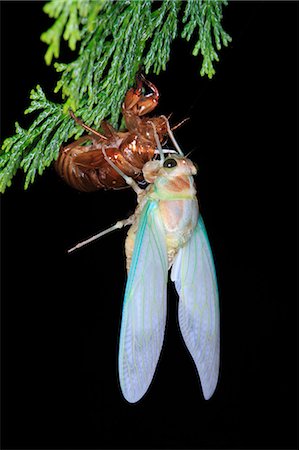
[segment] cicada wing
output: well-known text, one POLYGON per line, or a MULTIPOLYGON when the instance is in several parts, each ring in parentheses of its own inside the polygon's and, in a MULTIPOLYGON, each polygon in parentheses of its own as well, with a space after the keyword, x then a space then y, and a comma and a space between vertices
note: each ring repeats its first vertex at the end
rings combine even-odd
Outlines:
POLYGON ((219 304, 217 282, 212 253, 203 221, 200 215, 198 223, 192 236, 185 246, 179 250, 172 267, 171 278, 174 283, 179 296, 179 324, 183 338, 196 366, 201 382, 204 398, 209 399, 213 394, 217 384, 219 369, 220 337, 219 310, 219 304))
POLYGON ((140 221, 135 241, 133 254, 126 287, 123 309, 119 348, 119 375, 122 392, 127 401, 133 403, 138 401, 146 393, 154 375, 163 343, 166 320, 166 309, 168 264, 165 236, 156 201, 149 201, 144 208, 140 221))

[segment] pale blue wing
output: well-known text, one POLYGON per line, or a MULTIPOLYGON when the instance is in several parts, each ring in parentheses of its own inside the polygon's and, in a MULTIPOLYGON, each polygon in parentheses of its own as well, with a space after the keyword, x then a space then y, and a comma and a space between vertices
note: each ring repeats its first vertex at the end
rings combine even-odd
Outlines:
POLYGON ((135 242, 132 260, 127 282, 123 308, 119 350, 119 375, 122 392, 127 401, 133 403, 138 401, 146 392, 153 378, 163 343, 166 320, 166 310, 168 265, 165 235, 156 201, 149 201, 144 208, 140 221, 135 242))
POLYGON ((219 368, 220 337, 219 314, 219 305, 217 283, 212 253, 203 221, 200 215, 198 223, 192 236, 185 246, 179 250, 174 262, 170 278, 174 281, 179 297, 179 323, 182 335, 188 349, 195 363, 201 382, 204 398, 208 399, 212 396, 217 384, 219 368))

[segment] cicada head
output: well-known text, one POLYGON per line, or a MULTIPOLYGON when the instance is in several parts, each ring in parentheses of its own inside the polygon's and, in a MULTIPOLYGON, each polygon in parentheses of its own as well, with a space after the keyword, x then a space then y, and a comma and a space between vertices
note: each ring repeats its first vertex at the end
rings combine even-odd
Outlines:
POLYGON ((197 172, 196 167, 190 159, 177 155, 172 155, 165 158, 163 161, 159 160, 153 160, 146 163, 143 168, 143 176, 148 183, 153 183, 155 191, 159 198, 164 198, 170 196, 170 198, 179 197, 193 196, 195 192, 193 177, 197 172))
POLYGON ((171 155, 164 159, 164 161, 158 160, 152 160, 146 163, 143 167, 143 173, 145 180, 149 183, 153 183, 158 177, 169 178, 178 178, 184 176, 192 176, 196 175, 197 171, 196 167, 190 159, 176 155, 171 155))

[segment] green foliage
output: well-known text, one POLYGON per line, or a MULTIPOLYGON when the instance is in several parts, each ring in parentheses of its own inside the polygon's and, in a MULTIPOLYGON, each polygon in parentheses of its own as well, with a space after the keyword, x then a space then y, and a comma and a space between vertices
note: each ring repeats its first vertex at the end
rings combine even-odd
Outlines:
POLYGON ((47 100, 40 86, 36 86, 36 90, 32 90, 30 97, 32 101, 30 106, 25 112, 26 114, 32 112, 39 111, 39 114, 28 130, 25 130, 16 122, 16 134, 12 137, 6 139, 3 144, 0 159, 0 182, 1 190, 4 191, 5 186, 11 186, 11 180, 20 166, 26 174, 25 185, 25 190, 34 180, 37 172, 41 175, 46 167, 52 163, 53 159, 57 158, 61 143, 67 140, 69 136, 75 133, 77 128, 74 122, 69 115, 63 114, 63 107, 47 100))
POLYGON ((194 56, 197 56, 200 50, 203 57, 203 61, 200 73, 203 77, 206 73, 210 79, 215 73, 213 65, 213 61, 220 61, 214 48, 213 39, 214 38, 217 50, 221 50, 221 40, 225 47, 231 41, 231 37, 224 31, 221 25, 222 13, 222 3, 226 5, 228 1, 202 0, 198 1, 188 0, 185 10, 183 21, 186 24, 182 33, 182 37, 187 39, 188 42, 196 29, 197 29, 198 35, 198 39, 192 52, 194 56))
POLYGON ((34 181, 36 173, 40 174, 57 158, 60 146, 72 136, 78 137, 83 132, 69 116, 68 109, 72 108, 87 124, 98 128, 103 118, 107 119, 115 126, 119 126, 120 107, 127 90, 133 84, 137 72, 142 65, 146 73, 152 72, 157 74, 166 69, 166 65, 170 57, 171 43, 177 37, 181 21, 182 25, 181 36, 189 41, 196 32, 198 36, 193 51, 195 57, 200 52, 203 59, 200 73, 211 78, 215 72, 213 62, 219 60, 215 49, 220 50, 222 44, 226 46, 231 39, 224 31, 221 25, 222 15, 222 6, 228 3, 223 0, 164 0, 158 3, 151 0, 52 0, 44 6, 44 11, 56 21, 49 30, 42 34, 41 39, 49 45, 45 57, 46 63, 50 64, 53 58, 58 58, 62 39, 68 42, 69 47, 74 51, 78 42, 81 42, 77 57, 69 64, 55 63, 55 68, 61 75, 54 92, 62 92, 62 104, 50 102, 38 85, 31 93, 31 104, 25 112, 38 114, 29 129, 25 130, 16 123, 16 134, 4 141, 0 158, 0 191, 4 192, 20 166, 26 173, 25 188, 34 181))
MULTIPOLYGON (((81 23, 83 19, 90 15, 95 11, 99 12, 105 0, 99 0, 91 4, 89 0, 53 0, 46 4, 43 9, 49 16, 56 19, 52 27, 41 35, 41 40, 49 45, 48 49, 45 55, 45 60, 48 65, 51 63, 53 57, 58 58, 60 50, 60 42, 62 38, 67 41, 71 50, 75 50, 77 42, 81 40, 81 23)), ((89 18, 91 22, 95 19, 93 16, 89 18)))

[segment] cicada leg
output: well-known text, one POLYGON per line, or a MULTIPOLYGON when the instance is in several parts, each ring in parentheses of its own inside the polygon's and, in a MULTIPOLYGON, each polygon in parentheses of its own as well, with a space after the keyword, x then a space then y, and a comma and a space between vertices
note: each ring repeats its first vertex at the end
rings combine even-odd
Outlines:
MULTIPOLYGON (((171 131, 173 131, 180 127, 186 122, 191 119, 188 117, 187 117, 180 122, 175 125, 171 128, 171 131)), ((168 122, 169 120, 170 116, 169 118, 168 116, 168 122)), ((161 116, 164 117, 166 116, 161 116)))
POLYGON ((170 127, 169 121, 168 120, 166 116, 162 115, 161 118, 163 118, 165 121, 167 127, 167 131, 170 138, 174 146, 178 152, 181 156, 184 156, 184 154, 182 150, 181 149, 178 144, 170 127))
POLYGON ((79 146, 89 140, 91 139, 86 135, 84 136, 83 136, 77 140, 63 147, 64 146, 60 147, 63 149, 61 151, 65 153, 69 152, 70 150, 79 146))
POLYGON ((149 122, 153 128, 154 136, 156 142, 157 148, 159 152, 160 156, 160 159, 163 165, 164 159, 164 154, 163 149, 161 145, 160 140, 158 134, 156 130, 155 124, 153 122, 149 121, 149 122))
POLYGON ((110 227, 91 237, 86 240, 80 242, 70 249, 69 248, 68 253, 70 253, 77 249, 78 249, 88 244, 93 241, 98 239, 103 236, 117 229, 121 229, 125 226, 130 225, 132 224, 134 219, 134 215, 133 215, 128 218, 117 222, 117 223, 110 227))
POLYGON ((74 112, 70 109, 69 112, 70 115, 75 121, 77 123, 81 126, 88 131, 89 131, 96 136, 99 137, 104 140, 108 140, 108 138, 94 129, 85 124, 82 120, 75 116, 74 112))
POLYGON ((140 73, 136 78, 137 86, 128 90, 123 105, 123 109, 124 113, 131 111, 137 116, 141 116, 147 114, 153 110, 158 105, 159 94, 158 90, 155 85, 150 82, 140 73), (143 84, 149 88, 150 92, 145 95, 142 94, 143 84))
POLYGON ((125 180, 128 185, 132 187, 132 188, 136 193, 138 195, 142 193, 143 191, 144 190, 140 188, 133 178, 126 175, 120 168, 115 165, 107 155, 105 149, 103 148, 101 148, 104 158, 111 167, 125 180))

